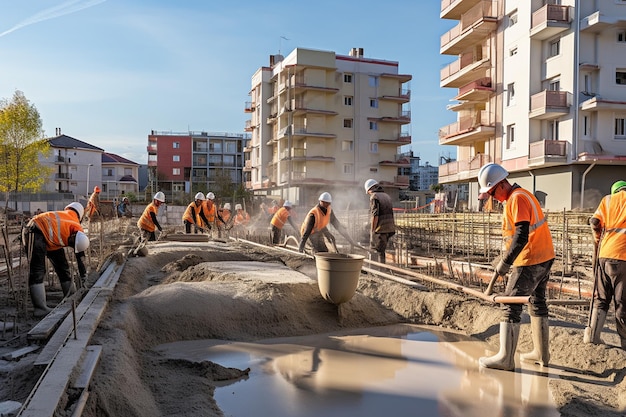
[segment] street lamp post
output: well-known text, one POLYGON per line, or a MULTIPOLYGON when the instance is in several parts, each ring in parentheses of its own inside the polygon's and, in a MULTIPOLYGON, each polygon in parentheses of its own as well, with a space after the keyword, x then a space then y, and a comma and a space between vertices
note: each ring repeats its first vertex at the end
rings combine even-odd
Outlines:
POLYGON ((90 167, 94 166, 92 165, 94 164, 88 164, 87 167, 87 172, 86 189, 87 187, 86 193, 86 197, 89 197, 89 185, 90 171, 90 167))

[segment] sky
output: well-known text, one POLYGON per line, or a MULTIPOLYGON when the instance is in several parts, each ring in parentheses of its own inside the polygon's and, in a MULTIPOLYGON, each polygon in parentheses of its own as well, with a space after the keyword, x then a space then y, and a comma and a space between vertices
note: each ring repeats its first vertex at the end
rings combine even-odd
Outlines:
POLYGON ((438 145, 438 129, 456 120, 455 114, 445 108, 458 91, 439 88, 439 70, 456 58, 439 54, 440 37, 457 23, 439 19, 441 1, 435 0, 339 1, 291 2, 274 0, 226 2, 203 0, 0 0, 0 99, 11 99, 16 90, 21 91, 40 113, 46 138, 55 136, 56 128, 61 128, 62 133, 142 164, 147 164, 147 138, 152 130, 174 132, 199 131, 241 133, 250 114, 243 113, 245 102, 250 100, 251 77, 260 66, 269 66, 269 55, 280 53, 286 56, 297 47, 324 50, 347 56, 352 47, 363 48, 365 57, 399 62, 399 73, 412 75, 410 104, 412 144, 401 148, 403 152, 410 150, 424 162, 439 166, 440 157, 455 157, 455 147, 438 145))

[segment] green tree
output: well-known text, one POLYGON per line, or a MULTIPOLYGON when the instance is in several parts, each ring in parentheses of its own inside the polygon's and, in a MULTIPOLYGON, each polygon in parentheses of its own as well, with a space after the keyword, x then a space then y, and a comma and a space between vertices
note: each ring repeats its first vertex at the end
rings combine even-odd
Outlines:
POLYGON ((39 160, 39 154, 48 155, 50 150, 49 144, 43 137, 42 123, 39 112, 34 105, 29 102, 21 91, 15 91, 11 100, 5 99, 0 100, 0 192, 5 192, 5 214, 8 208, 9 193, 23 191, 36 191, 40 190, 51 173, 51 169, 41 164, 39 160))

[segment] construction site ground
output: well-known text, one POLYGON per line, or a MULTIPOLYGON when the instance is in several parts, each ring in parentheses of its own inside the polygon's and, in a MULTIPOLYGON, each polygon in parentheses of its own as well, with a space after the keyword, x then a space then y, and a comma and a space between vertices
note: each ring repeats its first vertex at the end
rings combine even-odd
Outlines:
MULTIPOLYGON (((78 411, 78 395, 69 382, 53 415, 65 416, 224 416, 214 397, 215 388, 246 378, 250 370, 229 367, 217 362, 167 358, 156 347, 175 342, 210 339, 248 343, 265 339, 303 336, 404 324, 430 326, 455 332, 487 345, 483 355, 497 351, 500 313, 498 305, 455 290, 426 282, 423 290, 371 273, 362 273, 354 298, 337 307, 323 299, 317 287, 315 259, 294 252, 253 243, 264 237, 236 239, 225 237, 204 241, 179 239, 183 228, 170 227, 162 240, 150 243, 146 257, 126 257, 133 240, 134 224, 126 220, 115 219, 104 223, 101 230, 91 225, 90 273, 84 287, 73 297, 76 305, 105 272, 105 265, 123 265, 105 308, 87 344, 101 352, 88 385, 88 393, 78 411), (276 267, 271 269, 253 267, 258 263, 276 267)), ((550 339, 550 370, 566 372, 570 376, 549 378, 549 394, 561 416, 623 416, 626 409, 626 352, 620 349, 611 310, 603 336, 605 344, 591 345, 582 343, 586 316, 585 309, 565 304, 551 306, 550 339)), ((12 257, 19 266, 13 268, 10 280, 3 274, 0 319, 3 323, 0 353, 0 407, 11 412, 30 402, 47 369, 37 361, 49 340, 31 340, 27 334, 42 321, 33 318, 27 291, 25 265, 13 235, 9 235, 12 257)), ((436 253, 425 237, 417 241, 405 230, 397 239, 395 256, 402 268, 413 269, 401 254, 402 250, 451 263, 448 255, 436 253)), ((573 259, 554 280, 557 289, 568 277, 567 286, 589 287, 589 264, 576 261, 575 250, 565 249, 568 259, 573 259)), ((528 316, 524 313, 517 353, 530 351, 532 346, 528 316)), ((48 305, 61 303, 61 290, 55 275, 48 279, 48 305)), ((548 375, 548 370, 537 367, 520 367, 518 358, 517 372, 548 375)), ((478 366, 476 356, 467 363, 469 370, 476 371, 478 366)), ((462 251, 454 261, 468 261, 467 251, 462 251)), ((569 237, 563 241, 574 241, 572 249, 581 243, 569 237)), ((456 281, 472 281, 457 274, 456 281)), ((79 371, 71 370, 70 383, 79 371)), ((281 401, 276 398, 266 398, 268 402, 281 401)), ((398 226, 408 230, 410 223, 398 226)))

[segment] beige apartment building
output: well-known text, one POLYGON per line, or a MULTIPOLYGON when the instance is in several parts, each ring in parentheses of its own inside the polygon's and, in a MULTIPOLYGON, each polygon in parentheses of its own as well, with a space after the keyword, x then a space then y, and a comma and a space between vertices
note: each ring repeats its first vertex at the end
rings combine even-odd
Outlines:
POLYGON ((440 87, 457 89, 450 110, 457 113, 457 122, 440 129, 439 144, 457 147, 457 160, 439 167, 440 183, 469 183, 470 198, 467 204, 470 209, 477 209, 477 172, 487 162, 501 163, 510 173, 510 180, 534 192, 546 210, 595 208, 603 195, 608 194, 614 181, 626 178, 626 0, 551 0, 442 0, 440 18, 459 21, 451 30, 441 36, 440 53, 457 58, 441 70, 440 87))
POLYGON ((410 90, 408 84, 412 77, 398 72, 399 62, 365 58, 363 48, 353 48, 348 55, 339 55, 334 52, 297 48, 285 57, 278 55, 270 56, 269 66, 259 68, 251 78, 250 101, 246 103, 245 111, 251 115, 244 129, 251 133, 251 138, 244 150, 245 157, 244 176, 246 187, 259 196, 288 199, 300 206, 313 206, 322 192, 328 191, 342 207, 353 206, 366 201, 363 184, 367 178, 376 178, 389 193, 397 197, 399 189, 408 188, 409 176, 399 175, 399 170, 410 166, 410 160, 399 152, 400 146, 411 144, 410 125, 410 90))

